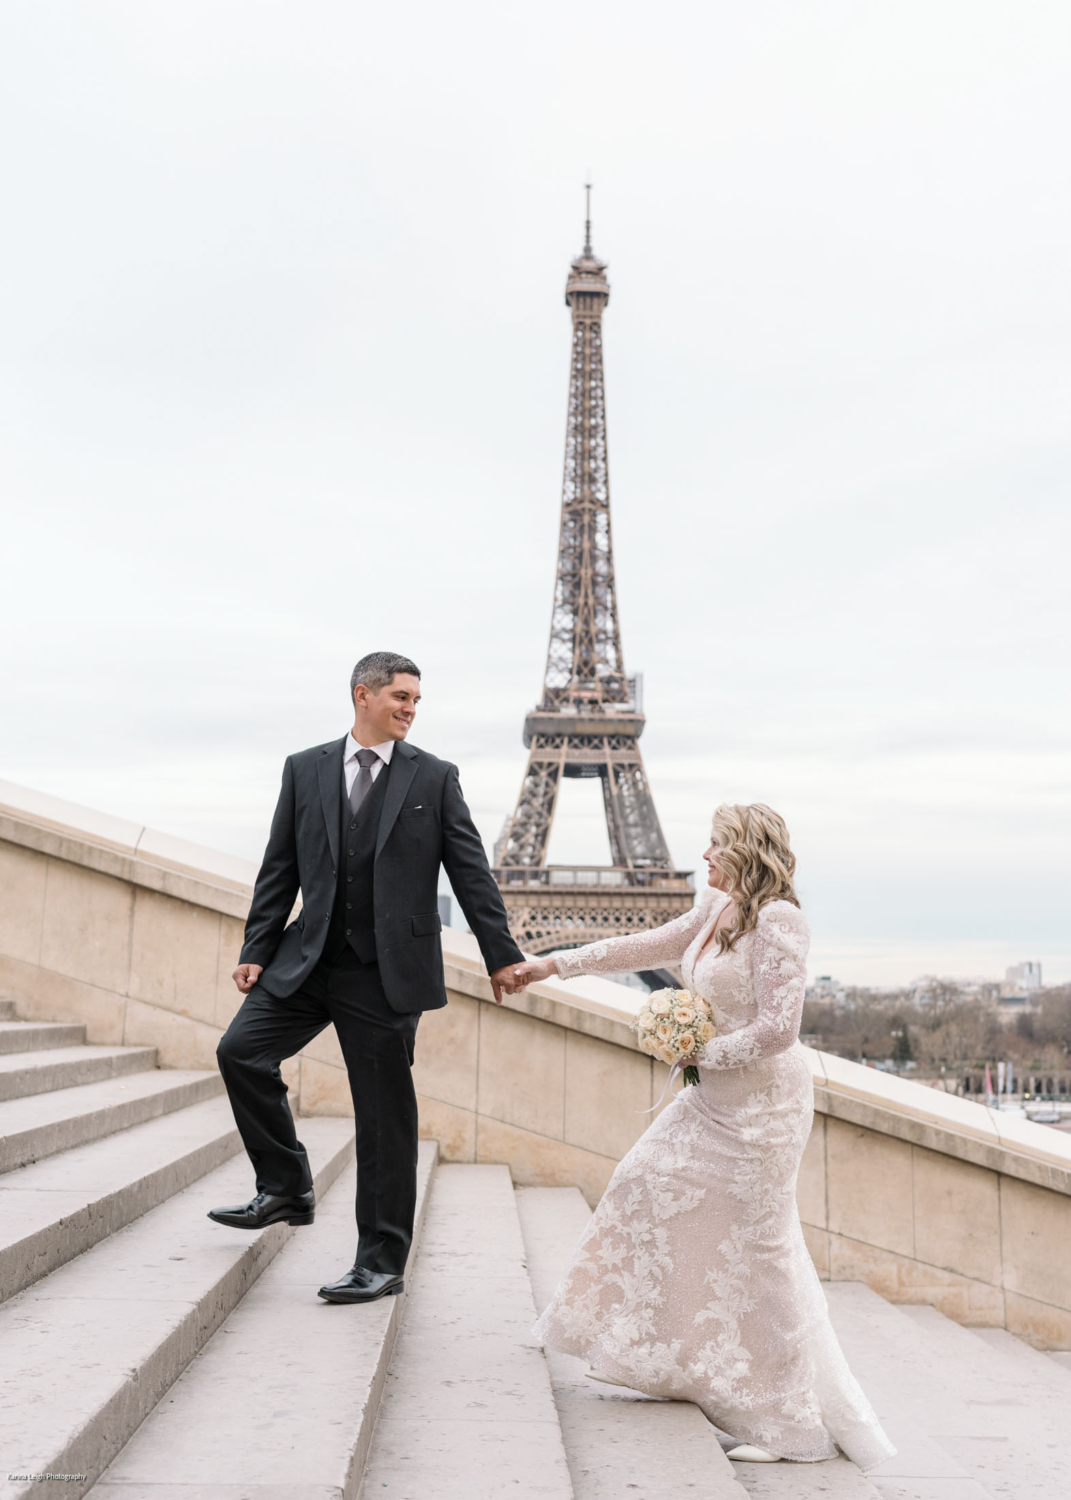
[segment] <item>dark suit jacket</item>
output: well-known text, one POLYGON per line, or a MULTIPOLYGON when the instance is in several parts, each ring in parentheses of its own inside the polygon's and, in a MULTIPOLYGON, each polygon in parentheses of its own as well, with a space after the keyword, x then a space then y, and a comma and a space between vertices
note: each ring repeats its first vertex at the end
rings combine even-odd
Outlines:
MULTIPOLYGON (((402 741, 395 744, 377 836, 374 872, 375 940, 381 979, 391 1008, 408 1014, 446 1005, 436 891, 440 864, 447 874, 489 970, 521 961, 522 955, 510 935, 504 905, 461 791, 456 767, 402 741)), ((342 812, 344 739, 290 755, 284 766, 280 795, 250 908, 240 962, 263 965, 259 983, 277 997, 287 997, 300 987, 321 958, 336 894, 342 812), (286 924, 300 887, 304 907, 294 923, 286 924)))

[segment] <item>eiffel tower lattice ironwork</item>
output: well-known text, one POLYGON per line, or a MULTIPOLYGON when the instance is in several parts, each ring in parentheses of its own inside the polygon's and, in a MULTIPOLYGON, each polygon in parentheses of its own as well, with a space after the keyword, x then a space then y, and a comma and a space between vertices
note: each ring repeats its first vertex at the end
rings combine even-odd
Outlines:
POLYGON ((517 804, 495 849, 495 874, 504 898, 513 934, 521 947, 536 954, 659 925, 690 909, 694 899, 691 874, 675 870, 657 815, 638 744, 645 722, 637 679, 626 676, 620 640, 612 548, 601 318, 610 294, 605 264, 595 257, 591 245, 589 192, 584 250, 572 263, 564 294, 572 315, 572 349, 558 564, 542 703, 525 717, 524 742, 531 752, 517 804), (545 862, 561 781, 568 777, 601 779, 612 866, 556 867, 545 862))

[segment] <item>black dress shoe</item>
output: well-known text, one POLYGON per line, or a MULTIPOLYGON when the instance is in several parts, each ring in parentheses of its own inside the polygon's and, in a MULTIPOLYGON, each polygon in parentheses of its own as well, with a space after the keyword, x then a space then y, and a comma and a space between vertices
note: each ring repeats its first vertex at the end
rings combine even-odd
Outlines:
POLYGON ((216 1222, 232 1227, 250 1230, 257 1230, 283 1220, 293 1227, 313 1224, 315 1214, 315 1193, 311 1189, 308 1193, 292 1196, 279 1196, 260 1192, 249 1203, 210 1210, 207 1216, 216 1222))
POLYGON ((356 1266, 337 1282, 320 1288, 318 1295, 331 1303, 361 1303, 375 1300, 383 1296, 401 1293, 404 1289, 404 1276, 372 1271, 356 1266))

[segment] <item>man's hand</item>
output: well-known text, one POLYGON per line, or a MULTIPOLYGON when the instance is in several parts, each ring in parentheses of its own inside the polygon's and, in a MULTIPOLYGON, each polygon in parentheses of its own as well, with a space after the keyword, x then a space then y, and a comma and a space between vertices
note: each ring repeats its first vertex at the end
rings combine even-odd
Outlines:
POLYGON ((496 1003, 501 1005, 503 993, 512 995, 523 992, 529 983, 551 977, 557 977, 557 968, 552 958, 543 960, 531 960, 501 967, 492 972, 490 976, 496 1003))
POLYGON ((232 977, 237 987, 241 993, 246 994, 254 987, 263 971, 263 966, 254 964, 240 964, 234 972, 232 977))
POLYGON ((489 974, 496 1004, 501 1005, 503 994, 514 994, 524 987, 515 977, 516 965, 507 965, 498 968, 489 974))

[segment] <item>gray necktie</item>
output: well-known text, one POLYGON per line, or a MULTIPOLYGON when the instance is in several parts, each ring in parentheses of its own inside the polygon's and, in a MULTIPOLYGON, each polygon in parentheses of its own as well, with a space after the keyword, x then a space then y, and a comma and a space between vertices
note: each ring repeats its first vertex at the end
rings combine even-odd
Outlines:
POLYGON ((360 748, 356 755, 360 768, 350 791, 350 804, 352 812, 356 815, 363 801, 373 784, 371 768, 381 759, 373 749, 360 748))

